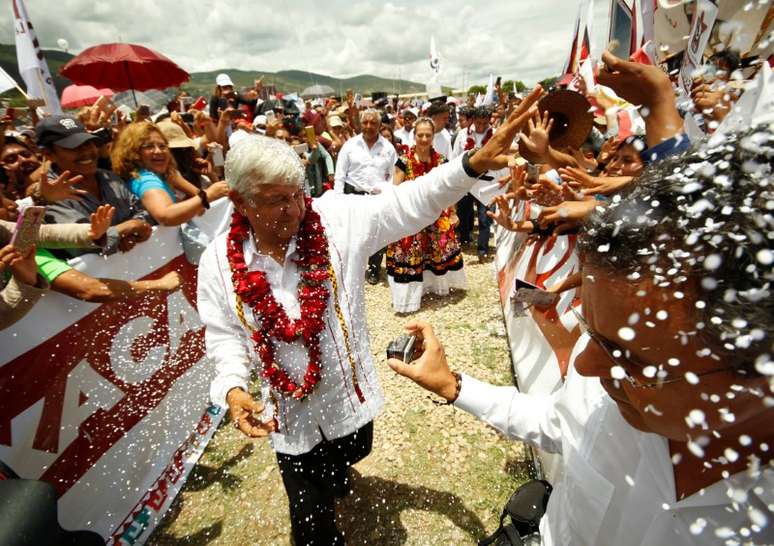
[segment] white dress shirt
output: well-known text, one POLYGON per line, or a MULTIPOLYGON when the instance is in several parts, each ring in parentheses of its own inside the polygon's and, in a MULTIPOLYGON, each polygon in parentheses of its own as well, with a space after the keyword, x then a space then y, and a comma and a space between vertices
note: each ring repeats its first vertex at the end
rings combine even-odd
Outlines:
POLYGON ((562 477, 556 482, 540 527, 542 544, 562 546, 653 546, 724 545, 730 536, 740 541, 731 543, 774 543, 774 470, 769 466, 756 473, 741 472, 679 501, 675 497, 674 475, 667 440, 659 435, 637 431, 623 419, 615 403, 603 390, 598 379, 580 376, 571 364, 564 385, 551 395, 531 395, 518 392, 515 387, 493 386, 464 375, 456 406, 469 412, 510 437, 526 441, 547 451, 562 454, 562 477), (745 540, 739 530, 751 527, 756 509, 769 523, 760 532, 745 540))
MULTIPOLYGON (((333 439, 347 435, 373 420, 383 405, 383 397, 370 351, 364 299, 364 274, 369 256, 391 242, 415 233, 435 221, 442 211, 460 199, 475 181, 464 174, 460 159, 437 167, 423 177, 425 183, 402 184, 392 191, 372 196, 326 194, 313 202, 313 207, 320 215, 328 238, 331 261, 337 276, 339 303, 350 334, 349 342, 357 368, 357 377, 366 402, 360 403, 354 391, 350 366, 340 325, 334 309, 332 289, 320 343, 322 355, 322 377, 314 392, 302 402, 278 394, 280 432, 270 434, 275 451, 294 455, 308 452, 324 438, 333 439)), ((251 367, 261 368, 261 360, 253 353, 252 342, 237 317, 230 269, 226 256, 227 234, 222 234, 211 243, 201 257, 198 274, 198 311, 206 327, 205 339, 208 358, 215 363, 216 375, 211 385, 210 396, 213 403, 226 408, 225 396, 232 387, 247 388, 251 367)), ((293 260, 296 250, 294 241, 289 246, 284 266, 257 251, 252 239, 243 246, 248 270, 264 270, 275 297, 292 319, 301 316, 297 298, 298 270, 293 260)), ((291 344, 275 342, 279 362, 294 380, 301 382, 308 362, 308 352, 299 340, 291 344)), ((261 390, 268 417, 274 415, 268 387, 265 383, 261 390)), ((253 326, 259 318, 246 307, 246 318, 253 326)))
POLYGON ((361 133, 345 142, 339 153, 335 170, 334 191, 344 193, 344 184, 348 183, 360 191, 368 193, 378 193, 393 183, 395 165, 397 161, 397 153, 393 145, 379 134, 373 146, 369 148, 361 133))
POLYGON ((409 147, 414 146, 415 142, 414 129, 408 131, 402 127, 394 131, 394 135, 400 139, 402 144, 409 147))
POLYGON ((472 136, 475 142, 474 147, 477 148, 483 146, 483 141, 487 132, 481 133, 476 132, 473 124, 471 123, 469 127, 460 131, 455 141, 452 153, 454 158, 465 152, 465 148, 468 138, 472 136))
POLYGON ((435 134, 433 140, 433 149, 447 159, 452 159, 451 133, 445 128, 435 134))

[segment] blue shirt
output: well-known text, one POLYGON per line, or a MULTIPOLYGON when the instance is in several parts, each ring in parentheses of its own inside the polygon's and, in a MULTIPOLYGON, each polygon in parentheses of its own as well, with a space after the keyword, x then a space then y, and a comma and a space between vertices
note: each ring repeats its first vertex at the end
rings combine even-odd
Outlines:
POLYGON ((166 181, 151 171, 146 169, 140 169, 137 177, 129 181, 129 186, 130 190, 138 199, 142 200, 143 196, 148 190, 159 189, 166 191, 174 203, 176 200, 176 196, 166 181))
POLYGON ((669 156, 682 153, 692 146, 687 134, 683 132, 641 152, 641 157, 644 163, 654 163, 662 160, 669 156))

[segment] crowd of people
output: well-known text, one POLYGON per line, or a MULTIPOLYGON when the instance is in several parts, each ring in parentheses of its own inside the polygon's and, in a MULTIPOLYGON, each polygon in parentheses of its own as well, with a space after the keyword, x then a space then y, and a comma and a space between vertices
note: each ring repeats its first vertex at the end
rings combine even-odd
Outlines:
POLYGON ((422 101, 363 100, 349 90, 345 96, 297 100, 265 93, 261 81, 238 91, 227 74, 219 74, 210 103, 180 94, 159 112, 140 111, 128 120, 106 100, 69 115, 45 116, 26 127, 6 118, 0 150, 2 169, 0 329, 19 321, 49 289, 93 303, 179 290, 182 280, 177 273, 146 281, 94 278, 67 265, 70 257, 142 250, 156 225, 180 226, 208 212, 213 202, 229 197, 235 210, 230 231, 215 238, 199 263, 199 310, 206 327, 207 352, 215 365, 211 401, 230 409, 236 426, 249 437, 271 436, 288 497, 295 544, 343 544, 335 522, 335 498, 347 492, 347 468, 370 452, 374 421, 383 403, 365 323, 363 282, 379 283, 384 263, 396 313, 417 312, 424 294, 466 288, 462 249, 473 242, 480 261, 491 255, 491 223, 534 237, 578 236, 581 269, 546 290, 552 293, 578 289, 583 308, 575 313, 582 335, 563 386, 550 396, 524 394, 511 387, 494 387, 452 370, 430 324, 412 321, 406 328, 423 346, 414 363, 390 359, 392 369, 513 437, 563 455, 563 478, 556 484, 540 527, 544 544, 738 544, 773 539, 772 406, 772 268, 774 133, 765 95, 752 100, 744 84, 769 76, 764 62, 740 66, 737 58, 717 57, 715 69, 686 89, 660 67, 622 60, 606 52, 592 86, 580 79, 523 96, 496 88, 492 102, 434 96, 422 101), (45 221, 33 245, 21 250, 10 243, 18 214, 30 205, 45 206, 45 221), (249 394, 249 369, 256 365, 244 351, 244 339, 254 340, 266 409, 249 394), (583 101, 576 118, 556 115, 548 105, 564 94, 583 101), (617 124, 625 103, 639 108, 640 124, 617 124), (588 126, 573 144, 558 144, 580 124, 588 126), (483 181, 497 187, 496 196, 474 190, 483 181), (688 134, 686 115, 704 136, 688 134))

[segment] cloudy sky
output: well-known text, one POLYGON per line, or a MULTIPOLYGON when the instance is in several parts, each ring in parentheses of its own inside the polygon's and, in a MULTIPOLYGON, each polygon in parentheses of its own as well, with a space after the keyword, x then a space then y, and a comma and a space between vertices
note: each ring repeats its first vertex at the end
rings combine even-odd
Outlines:
MULTIPOLYGON (((545 0, 539 1, 493 0, 483 3, 431 0, 409 2, 331 1, 325 4, 308 0, 200 0, 194 1, 142 0, 26 0, 27 10, 44 48, 57 48, 57 39, 66 38, 73 53, 98 43, 121 41, 144 44, 168 56, 188 71, 214 70, 229 67, 261 72, 296 69, 342 77, 367 73, 385 77, 399 77, 425 83, 429 75, 428 63, 430 35, 434 35, 443 61, 442 84, 455 87, 485 82, 490 72, 530 84, 558 72, 567 53, 577 10, 577 0, 545 0)), ((607 28, 608 0, 596 0, 593 46, 598 50, 604 45, 607 28)), ((10 1, 0 16, 0 43, 13 43, 14 37, 10 1)))

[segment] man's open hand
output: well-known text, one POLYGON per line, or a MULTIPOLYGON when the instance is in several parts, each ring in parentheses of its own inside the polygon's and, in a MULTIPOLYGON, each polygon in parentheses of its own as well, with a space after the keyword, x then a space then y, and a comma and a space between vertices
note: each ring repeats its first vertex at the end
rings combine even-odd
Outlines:
POLYGON ((543 92, 542 87, 538 84, 510 115, 506 123, 499 127, 487 144, 470 157, 470 167, 475 171, 482 174, 490 170, 497 170, 507 166, 507 161, 504 165, 502 158, 507 155, 517 133, 524 127, 527 122, 537 111, 536 104, 543 92))
POLYGON ((263 404, 253 399, 251 395, 240 388, 233 388, 228 392, 227 401, 235 426, 245 435, 252 438, 265 437, 271 432, 276 431, 276 425, 274 420, 263 422, 258 418, 264 409, 263 404))

